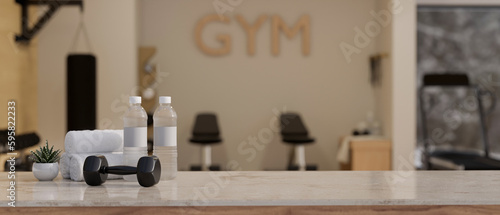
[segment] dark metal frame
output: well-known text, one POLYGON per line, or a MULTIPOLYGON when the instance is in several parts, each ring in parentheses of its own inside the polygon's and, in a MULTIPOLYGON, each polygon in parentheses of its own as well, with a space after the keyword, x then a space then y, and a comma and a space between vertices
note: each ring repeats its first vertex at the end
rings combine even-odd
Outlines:
POLYGON ((36 34, 47 22, 55 13, 60 7, 68 5, 73 5, 80 6, 80 10, 83 11, 83 0, 15 0, 21 7, 21 34, 15 36, 15 41, 20 42, 24 42, 28 43, 36 34), (31 5, 48 5, 49 9, 45 13, 45 14, 40 17, 30 30, 28 23, 29 19, 28 8, 31 5))
MULTIPOLYGON (((431 165, 430 162, 429 142, 430 140, 427 133, 426 116, 424 108, 424 100, 423 98, 424 92, 423 92, 426 87, 444 87, 441 85, 428 85, 422 84, 419 90, 419 97, 420 103, 419 108, 421 119, 422 131, 424 147, 423 159, 424 168, 429 169, 431 165)), ((476 85, 458 85, 454 86, 444 86, 445 87, 465 87, 473 89, 475 93, 479 111, 480 119, 481 134, 481 138, 483 143, 483 150, 485 158, 489 158, 489 144, 487 134, 487 130, 484 111, 481 97, 483 94, 479 87, 476 85)))

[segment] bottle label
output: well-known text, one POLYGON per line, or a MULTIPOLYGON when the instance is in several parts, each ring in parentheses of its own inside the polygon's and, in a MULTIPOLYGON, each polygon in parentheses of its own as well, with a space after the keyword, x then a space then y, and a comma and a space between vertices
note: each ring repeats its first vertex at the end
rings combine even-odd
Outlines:
POLYGON ((147 147, 147 127, 124 127, 124 147, 147 147))
POLYGON ((157 146, 177 146, 177 127, 155 127, 154 130, 154 145, 157 146))

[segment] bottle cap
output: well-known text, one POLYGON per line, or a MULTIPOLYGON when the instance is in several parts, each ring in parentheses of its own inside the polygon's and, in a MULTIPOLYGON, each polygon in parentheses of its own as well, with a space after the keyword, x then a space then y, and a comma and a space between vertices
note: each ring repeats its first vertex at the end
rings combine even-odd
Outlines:
POLYGON ((141 101, 141 97, 139 96, 130 96, 129 99, 129 103, 131 104, 135 104, 139 103, 140 105, 141 101))
POLYGON ((162 104, 170 104, 171 102, 171 97, 169 96, 160 96, 159 99, 159 103, 162 104))

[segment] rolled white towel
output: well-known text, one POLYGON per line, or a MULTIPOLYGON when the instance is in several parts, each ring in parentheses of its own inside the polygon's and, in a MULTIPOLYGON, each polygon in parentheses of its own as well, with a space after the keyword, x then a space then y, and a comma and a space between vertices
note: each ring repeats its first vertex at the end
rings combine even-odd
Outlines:
POLYGON ((61 156, 60 161, 60 165, 59 163, 60 168, 60 172, 62 177, 65 179, 69 179, 70 177, 70 157, 65 151, 61 156))
POLYGON ((82 131, 70 131, 66 134, 65 141, 65 152, 73 154, 94 153, 104 153, 119 152, 123 152, 123 130, 84 130, 82 131))
MULTIPOLYGON (((123 154, 121 153, 111 154, 113 153, 96 153, 94 154, 70 154, 70 176, 71 180, 76 181, 82 181, 84 180, 83 173, 83 168, 84 162, 87 157, 87 156, 94 155, 102 155, 106 157, 109 166, 123 165, 123 154)), ((107 179, 120 179, 124 177, 120 175, 109 174, 107 179)))

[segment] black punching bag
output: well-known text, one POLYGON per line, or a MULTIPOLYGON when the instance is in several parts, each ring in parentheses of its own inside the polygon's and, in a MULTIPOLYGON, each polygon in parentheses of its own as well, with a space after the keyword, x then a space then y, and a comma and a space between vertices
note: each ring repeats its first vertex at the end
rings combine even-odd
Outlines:
POLYGON ((67 58, 67 130, 92 130, 96 128, 96 58, 90 54, 70 54, 67 58))

